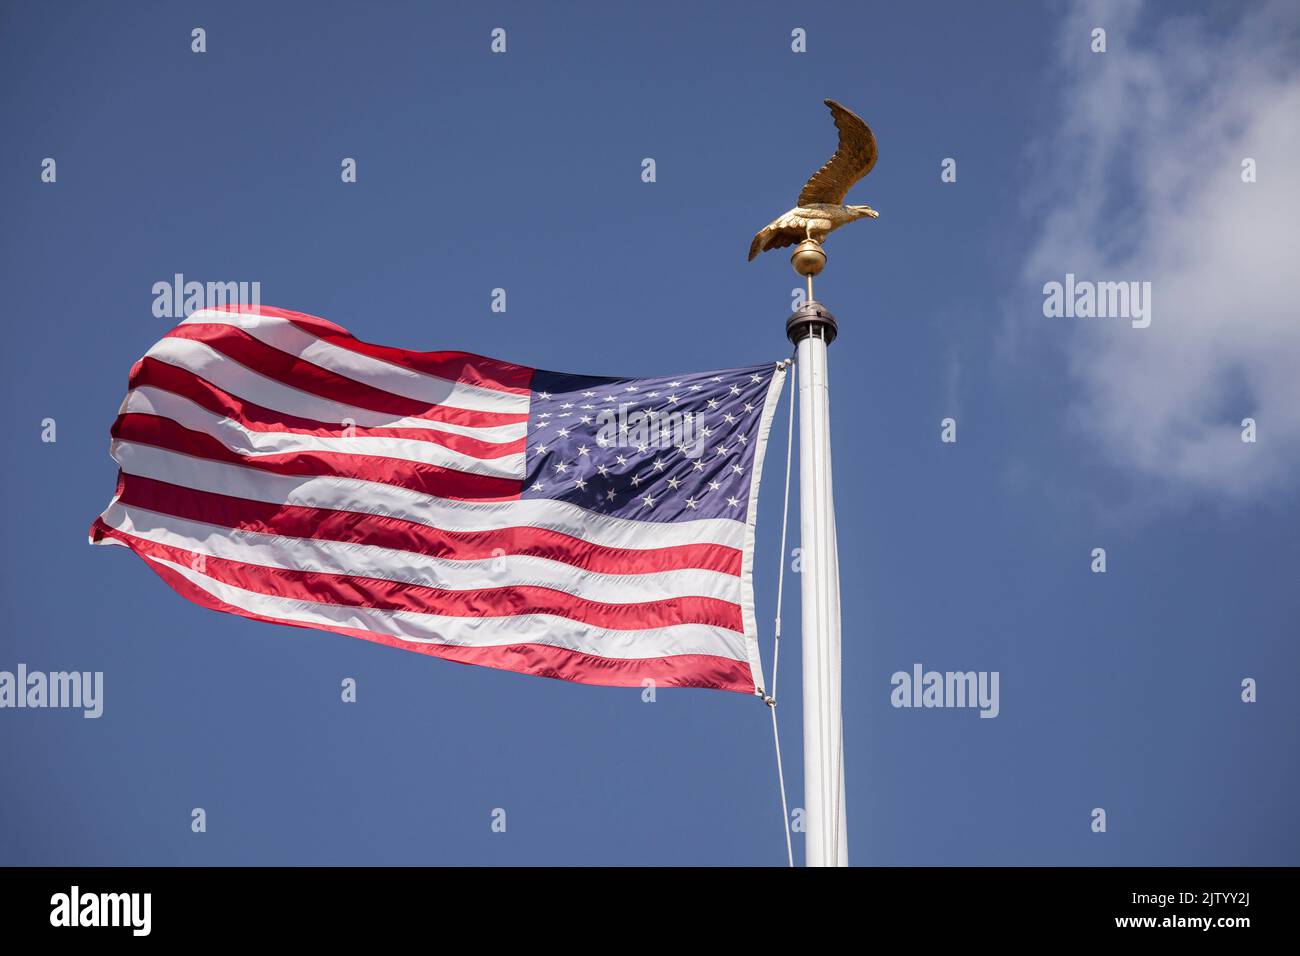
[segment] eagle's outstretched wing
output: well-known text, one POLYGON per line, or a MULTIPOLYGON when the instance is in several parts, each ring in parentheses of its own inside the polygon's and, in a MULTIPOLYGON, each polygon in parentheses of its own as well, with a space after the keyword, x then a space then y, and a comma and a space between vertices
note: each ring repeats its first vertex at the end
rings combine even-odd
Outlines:
POLYGON ((861 118, 835 101, 827 99, 825 103, 830 109, 839 133, 839 143, 834 157, 808 180, 798 198, 798 206, 804 206, 817 203, 842 204, 849 189, 872 169, 877 159, 877 145, 871 130, 861 118))
POLYGON ((802 233, 798 231, 792 231, 781 226, 781 220, 777 220, 760 230, 754 237, 750 247, 748 259, 752 261, 760 252, 792 245, 802 240, 802 233))

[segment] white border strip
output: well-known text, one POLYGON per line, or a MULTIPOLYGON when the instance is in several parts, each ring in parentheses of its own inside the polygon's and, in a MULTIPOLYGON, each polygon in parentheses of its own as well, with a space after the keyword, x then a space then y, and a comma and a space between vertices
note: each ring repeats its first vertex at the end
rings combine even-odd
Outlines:
POLYGON ((763 464, 770 430, 786 377, 786 364, 779 362, 770 382, 758 431, 758 443, 752 468, 751 483, 746 522, 741 575, 741 606, 746 650, 755 685, 754 693, 761 698, 765 692, 765 679, 762 669, 752 578, 753 572, 759 490, 763 464))

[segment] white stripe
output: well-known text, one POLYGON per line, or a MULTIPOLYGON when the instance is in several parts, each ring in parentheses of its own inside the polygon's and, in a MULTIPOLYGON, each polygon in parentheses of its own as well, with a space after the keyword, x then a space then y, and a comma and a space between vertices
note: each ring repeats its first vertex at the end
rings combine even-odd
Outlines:
POLYGON ((245 401, 289 415, 325 423, 344 424, 348 419, 358 426, 434 430, 476 438, 487 442, 502 443, 526 437, 527 422, 479 427, 390 414, 338 402, 297 389, 241 364, 203 342, 167 336, 145 353, 148 357, 199 376, 221 389, 245 401))
POLYGON ((221 324, 239 328, 265 344, 366 385, 433 405, 442 405, 471 410, 526 414, 530 401, 529 395, 499 391, 465 383, 455 382, 400 366, 326 342, 284 318, 245 312, 229 312, 218 310, 198 310, 180 324, 221 324))
POLYGON ((266 595, 212 579, 190 568, 159 558, 144 556, 149 561, 166 566, 222 602, 255 614, 293 622, 353 628, 417 643, 480 647, 507 646, 517 644, 541 644, 608 658, 644 660, 684 654, 705 654, 746 662, 745 637, 735 632, 703 624, 673 625, 660 628, 623 631, 598 628, 555 615, 539 614, 476 618, 343 606, 266 595))
POLYGON ((417 440, 363 435, 330 437, 287 432, 272 432, 252 430, 233 420, 216 414, 184 397, 167 391, 147 386, 131 390, 121 406, 120 413, 136 413, 160 416, 174 421, 188 429, 200 431, 215 438, 228 448, 249 457, 317 452, 366 455, 427 464, 464 472, 520 480, 524 475, 524 453, 518 452, 491 459, 480 459, 435 443, 417 440))
POLYGON ((162 448, 118 439, 111 443, 110 452, 124 472, 203 491, 270 503, 349 511, 395 517, 442 529, 470 532, 524 526, 550 529, 598 545, 641 550, 691 544, 715 544, 740 549, 745 542, 745 524, 733 518, 706 518, 668 523, 639 521, 600 514, 570 503, 543 499, 531 499, 500 502, 476 502, 445 499, 378 482, 346 478, 280 475, 192 456, 162 448))
POLYGON ((376 546, 245 531, 181 518, 115 502, 100 517, 112 528, 145 540, 207 556, 291 571, 352 575, 408 583, 449 591, 467 591, 510 586, 537 586, 602 603, 631 604, 685 597, 708 597, 739 604, 741 587, 740 577, 696 568, 623 575, 590 572, 558 561, 533 556, 511 555, 475 560, 455 560, 376 546))

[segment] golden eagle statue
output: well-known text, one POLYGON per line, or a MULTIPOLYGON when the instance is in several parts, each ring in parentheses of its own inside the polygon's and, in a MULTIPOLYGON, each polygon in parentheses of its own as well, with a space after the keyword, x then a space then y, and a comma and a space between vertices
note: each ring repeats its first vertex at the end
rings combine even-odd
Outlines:
POLYGON ((830 108, 839 136, 838 148, 832 158, 810 178, 799 195, 796 206, 760 230, 753 239, 748 258, 752 261, 761 251, 788 246, 809 239, 820 242, 832 231, 847 223, 864 217, 877 218, 878 212, 866 205, 846 205, 842 203, 850 188, 871 171, 877 160, 877 145, 871 130, 861 118, 837 102, 827 99, 824 103, 830 108))

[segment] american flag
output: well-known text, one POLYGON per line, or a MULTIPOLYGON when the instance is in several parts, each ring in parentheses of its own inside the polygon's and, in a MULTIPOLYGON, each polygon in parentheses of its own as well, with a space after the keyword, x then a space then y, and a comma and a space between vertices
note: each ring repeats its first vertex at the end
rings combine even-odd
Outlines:
POLYGON ((327 630, 456 661, 590 684, 702 687, 762 694, 752 584, 755 515, 764 447, 785 374, 784 363, 649 379, 579 376, 537 370, 462 352, 418 352, 364 343, 333 323, 303 314, 261 306, 196 311, 152 348, 131 370, 127 395, 112 428, 111 454, 120 467, 116 494, 90 530, 91 542, 128 546, 181 595, 206 607, 264 621, 327 630))

